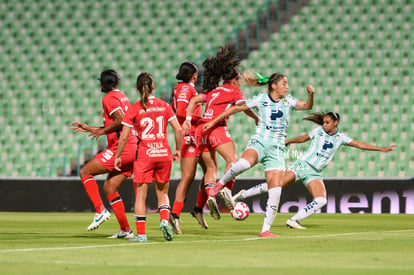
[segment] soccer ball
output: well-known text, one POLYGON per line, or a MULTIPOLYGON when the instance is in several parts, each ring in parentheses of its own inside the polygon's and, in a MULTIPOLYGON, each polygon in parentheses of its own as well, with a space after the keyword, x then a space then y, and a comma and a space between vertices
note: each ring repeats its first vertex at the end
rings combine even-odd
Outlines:
POLYGON ((236 220, 240 221, 244 220, 249 216, 250 210, 247 204, 243 202, 236 202, 234 206, 234 209, 230 211, 232 217, 236 220))

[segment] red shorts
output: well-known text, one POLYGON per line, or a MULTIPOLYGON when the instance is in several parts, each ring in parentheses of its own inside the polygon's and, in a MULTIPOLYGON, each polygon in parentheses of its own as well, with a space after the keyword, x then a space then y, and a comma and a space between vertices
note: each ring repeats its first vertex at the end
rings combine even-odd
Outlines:
POLYGON ((198 147, 197 147, 194 134, 192 135, 190 134, 186 136, 183 136, 181 150, 181 158, 198 157, 199 155, 198 147))
POLYGON ((134 164, 134 174, 133 183, 151 183, 154 181, 161 183, 165 183, 169 182, 172 166, 172 161, 153 162, 147 161, 136 161, 134 164))
MULTIPOLYGON (((137 150, 137 144, 131 143, 127 143, 120 157, 121 159, 121 171, 120 173, 128 177, 132 175, 134 164, 134 162, 137 150)), ((114 146, 103 151, 97 154, 95 157, 104 167, 110 171, 117 171, 114 166, 115 156, 117 148, 114 146)))
POLYGON ((226 126, 217 126, 213 127, 206 131, 203 130, 203 123, 197 126, 195 134, 196 139, 196 143, 198 147, 200 152, 213 151, 215 147, 229 142, 233 142, 229 132, 228 131, 226 126))

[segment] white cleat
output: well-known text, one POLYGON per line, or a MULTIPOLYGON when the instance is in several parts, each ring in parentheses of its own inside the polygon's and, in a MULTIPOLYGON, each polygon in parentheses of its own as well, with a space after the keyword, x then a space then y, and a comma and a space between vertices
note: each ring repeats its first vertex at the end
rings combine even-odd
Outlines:
POLYGON ((244 193, 246 190, 243 189, 241 190, 236 194, 232 197, 233 201, 236 202, 242 201, 244 198, 242 197, 244 193))
POLYGON ((106 209, 104 209, 101 213, 97 213, 95 214, 93 222, 88 226, 87 230, 90 231, 97 229, 102 223, 106 221, 111 217, 111 213, 106 209))
POLYGON ((306 229, 306 227, 301 226, 301 225, 298 220, 294 220, 289 218, 286 222, 286 226, 289 228, 300 229, 306 229))
POLYGON ((226 206, 229 210, 233 210, 235 202, 232 197, 231 191, 229 188, 225 187, 222 187, 224 188, 220 190, 218 195, 219 195, 220 198, 222 198, 226 206))
POLYGON ((219 220, 220 218, 220 213, 217 205, 216 200, 215 198, 210 196, 207 201, 206 203, 210 211, 210 213, 213 219, 219 220))
POLYGON ((128 232, 126 232, 121 229, 118 232, 113 235, 108 237, 108 238, 112 239, 116 239, 121 238, 130 239, 134 238, 134 235, 132 230, 131 230, 128 232))

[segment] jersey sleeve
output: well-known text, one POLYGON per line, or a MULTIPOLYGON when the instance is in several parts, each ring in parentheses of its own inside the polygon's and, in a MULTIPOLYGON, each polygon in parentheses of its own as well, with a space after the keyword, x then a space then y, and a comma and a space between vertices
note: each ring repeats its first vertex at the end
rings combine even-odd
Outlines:
POLYGON ((176 106, 176 110, 177 116, 181 117, 185 117, 186 115, 186 110, 190 100, 193 95, 192 91, 188 85, 182 85, 180 88, 180 90, 176 91, 176 101, 177 105, 176 106))
POLYGON ((109 94, 102 99, 102 101, 103 107, 107 114, 111 116, 116 111, 120 109, 121 111, 122 109, 122 107, 120 99, 113 95, 109 94))
POLYGON ((345 134, 343 133, 341 133, 341 144, 344 145, 348 145, 351 141, 352 143, 353 139, 345 134))
POLYGON ((258 108, 259 106, 261 96, 259 95, 257 95, 251 98, 247 99, 246 104, 250 109, 254 108, 258 108))
POLYGON ((309 132, 308 133, 309 136, 312 140, 315 135, 316 137, 316 135, 320 129, 322 127, 317 127, 315 128, 309 132))
POLYGON ((169 121, 170 121, 175 118, 176 118, 176 117, 170 105, 166 103, 165 102, 166 108, 166 116, 168 120, 169 121))
POLYGON ((236 96, 234 101, 237 106, 239 104, 246 101, 246 97, 245 96, 240 89, 236 96))
POLYGON ((298 103, 298 99, 297 99, 291 95, 289 93, 286 97, 286 99, 289 103, 290 107, 290 109, 297 109, 295 108, 297 101, 298 103))
MULTIPOLYGON (((136 110, 135 105, 131 105, 129 109, 127 111, 124 117, 123 116, 122 124, 128 127, 134 128, 134 120, 136 112, 136 110)), ((171 110, 171 107, 170 108, 171 110)))

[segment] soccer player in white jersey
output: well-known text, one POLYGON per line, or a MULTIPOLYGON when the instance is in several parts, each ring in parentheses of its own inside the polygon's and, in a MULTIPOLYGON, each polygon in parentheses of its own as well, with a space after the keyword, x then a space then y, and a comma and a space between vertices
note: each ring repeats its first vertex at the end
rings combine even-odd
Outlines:
MULTIPOLYGON (((290 115, 293 110, 308 110, 312 108, 313 104, 313 100, 314 88, 308 84, 307 88, 308 96, 306 101, 300 101, 287 93, 289 89, 288 81, 287 77, 276 72, 269 77, 264 77, 258 74, 253 79, 248 73, 243 76, 248 85, 257 86, 268 85, 268 93, 258 95, 251 98, 245 103, 241 105, 235 106, 225 111, 213 120, 204 126, 205 130, 210 128, 224 118, 238 112, 249 110, 255 108, 258 113, 259 120, 257 125, 255 134, 251 136, 245 150, 242 154, 241 158, 230 167, 210 191, 210 196, 215 196, 223 187, 228 181, 233 179, 238 175, 260 162, 264 165, 265 171, 265 176, 268 186, 268 198, 263 226, 259 237, 269 237, 274 238, 279 237, 271 233, 270 230, 277 212, 281 191, 281 183, 285 169, 285 139, 290 115)), ((229 203, 234 204, 234 200, 229 203)))
MULTIPOLYGON (((304 119, 321 125, 308 133, 286 141, 286 146, 292 143, 302 143, 311 140, 309 148, 295 161, 289 165, 284 175, 282 183, 282 188, 291 183, 301 180, 313 197, 314 200, 292 217, 286 221, 286 225, 291 228, 300 229, 306 229, 299 222, 315 213, 326 204, 326 191, 321 172, 329 163, 333 158, 336 152, 341 145, 347 145, 365 150, 387 152, 395 150, 395 145, 391 145, 387 147, 380 147, 364 142, 354 140, 343 133, 338 131, 338 124, 341 116, 337 113, 329 112, 327 113, 314 113, 307 116, 304 119)), ((264 182, 247 190, 242 190, 232 198, 239 201, 252 196, 267 192, 268 188, 264 182)))

